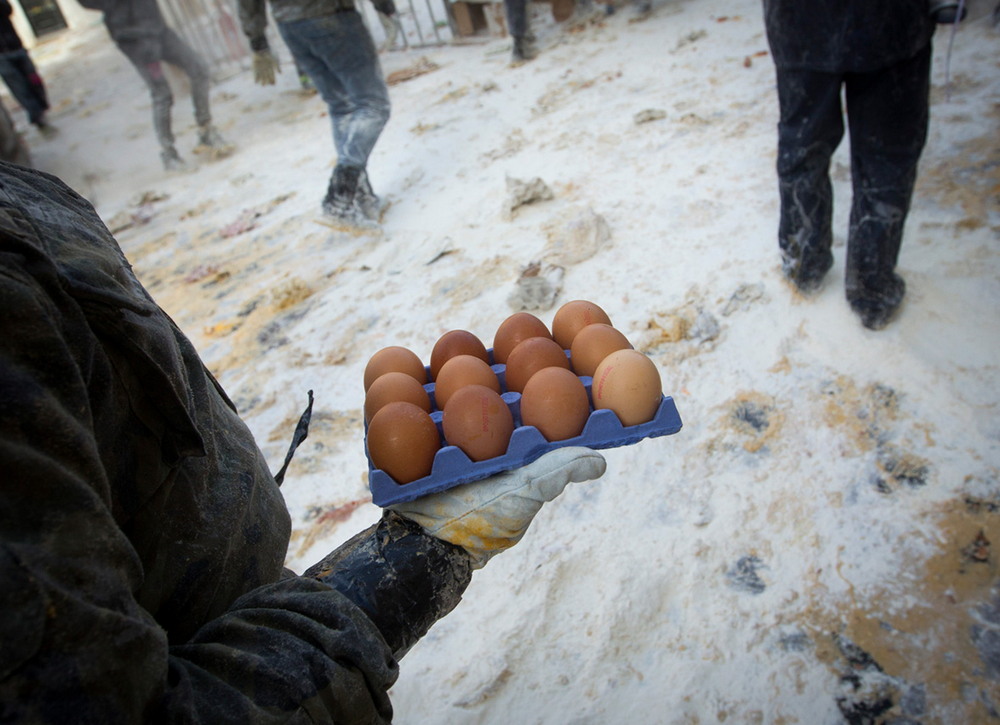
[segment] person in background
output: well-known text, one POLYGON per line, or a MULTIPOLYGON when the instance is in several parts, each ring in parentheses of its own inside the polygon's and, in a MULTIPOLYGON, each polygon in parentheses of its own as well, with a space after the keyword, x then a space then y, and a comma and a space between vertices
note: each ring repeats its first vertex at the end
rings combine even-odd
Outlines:
POLYGON ((527 0, 504 0, 504 5, 508 31, 512 38, 512 46, 511 61, 512 65, 518 65, 534 59, 537 53, 534 43, 535 39, 533 34, 530 30, 527 14, 527 0))
POLYGON ((46 120, 46 113, 50 108, 45 85, 15 29, 11 20, 13 9, 8 0, 0 0, 0 74, 11 93, 28 115, 29 121, 45 137, 49 137, 56 133, 56 129, 46 120))
MULTIPOLYGON (((324 214, 339 226, 349 229, 373 229, 381 219, 386 204, 374 193, 367 172, 368 159, 390 115, 391 105, 375 44, 353 0, 270 0, 271 11, 280 33, 300 69, 309 76, 329 110, 337 160, 321 205, 324 214)), ((280 68, 278 58, 271 52, 266 34, 267 16, 265 0, 239 0, 241 23, 253 54, 254 80, 261 85, 273 85, 280 68)), ((393 0, 374 0, 375 9, 381 14, 392 16, 396 11, 393 0)))
POLYGON ((779 108, 777 169, 780 199, 779 244, 784 275, 805 295, 817 292, 833 262, 831 225, 833 200, 828 164, 844 133, 843 91, 849 130, 853 197, 847 239, 845 287, 847 301, 864 326, 875 331, 889 324, 904 299, 905 282, 895 271, 917 171, 928 128, 931 57, 935 18, 931 17, 927 0, 818 0, 806 4, 797 0, 763 0, 765 27, 776 70, 779 108))
POLYGON ((202 60, 165 21, 156 0, 79 0, 83 7, 104 12, 103 20, 112 39, 125 56, 130 60, 148 87, 152 97, 153 124, 161 149, 161 159, 167 171, 183 171, 189 168, 176 149, 172 125, 173 94, 164 72, 164 62, 182 70, 190 78, 195 120, 198 126, 198 143, 194 151, 217 159, 231 154, 235 147, 223 138, 212 122, 209 97, 210 77, 208 69, 202 60))
POLYGON ((456 607, 475 570, 521 539, 540 507, 560 494, 568 483, 598 478, 605 470, 604 458, 587 448, 560 448, 519 469, 399 505, 299 576, 283 567, 292 527, 279 487, 295 446, 306 436, 312 397, 281 470, 273 477, 249 430, 183 333, 140 285, 117 243, 88 202, 53 176, 0 162, 0 348, 0 463, 5 473, 0 502, 0 721, 43 723, 232 723, 319 722, 386 723, 393 717, 387 692, 398 676, 398 661, 438 619, 456 607))

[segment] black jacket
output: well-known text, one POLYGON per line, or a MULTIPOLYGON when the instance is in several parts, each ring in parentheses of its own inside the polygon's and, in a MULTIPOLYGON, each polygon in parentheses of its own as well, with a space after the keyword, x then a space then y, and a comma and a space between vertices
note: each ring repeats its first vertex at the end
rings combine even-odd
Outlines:
POLYGON ((140 286, 118 246, 88 203, 53 177, 0 162, 0 466, 0 722, 369 722, 386 722, 392 715, 386 692, 397 677, 396 659, 441 616, 456 605, 472 573, 469 558, 460 549, 423 534, 415 524, 391 514, 336 552, 307 577, 283 569, 291 522, 278 488, 252 436, 185 336, 140 286))
POLYGON ((913 57, 930 42, 935 26, 929 14, 928 0, 763 0, 766 31, 773 59, 778 68, 793 70, 807 70, 834 73, 875 71, 913 57))
POLYGON ((6 0, 0 0, 0 54, 21 50, 23 49, 23 45, 12 23, 11 18, 13 10, 11 4, 6 0))

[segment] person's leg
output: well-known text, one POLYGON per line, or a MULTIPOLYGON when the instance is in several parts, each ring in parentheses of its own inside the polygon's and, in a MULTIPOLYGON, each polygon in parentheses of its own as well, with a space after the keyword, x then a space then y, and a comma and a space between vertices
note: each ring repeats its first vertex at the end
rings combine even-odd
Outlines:
POLYGON ((920 157, 926 140, 928 127, 931 45, 913 58, 876 73, 849 75, 846 80, 846 94, 851 146, 853 199, 851 211, 845 284, 848 301, 867 327, 878 329, 888 323, 899 306, 905 292, 905 283, 895 272, 906 218, 909 210, 920 157))
POLYGON ((779 244, 784 275, 805 293, 817 290, 832 264, 832 221, 833 197, 829 174, 830 160, 843 135, 843 120, 840 99, 841 77, 835 74, 777 69, 777 86, 780 109, 777 168, 780 199, 779 244))
POLYGON ((163 60, 183 70, 190 80, 195 119, 199 129, 199 142, 194 152, 199 153, 210 151, 217 157, 226 155, 232 152, 233 146, 225 140, 216 128, 211 124, 210 95, 211 76, 208 67, 197 53, 181 39, 175 31, 168 29, 162 36, 163 60))
POLYGON ((40 126, 44 124, 44 115, 49 106, 45 92, 40 79, 26 51, 20 50, 0 55, 0 74, 11 93, 24 109, 33 125, 40 126))
POLYGON ((512 61, 517 62, 529 60, 534 56, 534 51, 531 45, 531 37, 528 32, 527 11, 527 0, 504 0, 504 5, 508 31, 513 40, 512 55, 512 61))
MULTIPOLYGON (((324 205, 335 198, 349 206, 353 204, 362 178, 367 179, 366 168, 368 159, 390 115, 390 101, 374 43, 357 11, 346 11, 319 18, 279 24, 279 30, 300 67, 308 74, 329 109, 337 163, 324 205)), ((366 181, 361 186, 371 190, 366 181)))
POLYGON ((175 140, 172 131, 171 116, 173 96, 163 70, 162 63, 158 61, 145 63, 138 60, 127 54, 139 74, 148 86, 151 94, 154 131, 161 146, 161 158, 167 170, 183 169, 185 165, 176 150, 174 144, 175 140))

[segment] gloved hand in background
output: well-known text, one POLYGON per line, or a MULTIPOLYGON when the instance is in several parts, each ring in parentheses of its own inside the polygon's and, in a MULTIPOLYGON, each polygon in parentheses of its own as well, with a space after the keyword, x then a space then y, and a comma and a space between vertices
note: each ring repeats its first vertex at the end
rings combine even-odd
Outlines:
POLYGON ((556 498, 570 482, 581 482, 598 478, 605 472, 606 464, 602 455, 586 447, 567 447, 551 451, 526 466, 412 501, 388 506, 394 512, 419 524, 426 534, 461 547, 470 555, 474 569, 482 568, 490 558, 517 543, 543 504, 556 498))
POLYGON ((268 47, 253 52, 253 72, 255 84, 264 85, 275 85, 276 81, 276 74, 281 72, 279 60, 271 51, 268 47))
POLYGON ((391 17, 396 14, 396 7, 393 0, 371 0, 374 7, 379 14, 391 17))

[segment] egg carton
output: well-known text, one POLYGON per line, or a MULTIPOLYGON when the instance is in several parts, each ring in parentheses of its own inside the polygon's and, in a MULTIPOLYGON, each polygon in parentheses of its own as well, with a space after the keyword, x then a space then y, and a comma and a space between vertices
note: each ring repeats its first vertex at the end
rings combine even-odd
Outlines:
MULTIPOLYGON (((366 435, 365 450, 369 466, 369 483, 373 503, 381 507, 402 503, 524 466, 548 452, 562 447, 577 446, 600 449, 632 445, 644 439, 676 434, 683 425, 672 397, 663 395, 652 421, 632 426, 623 426, 615 413, 608 409, 594 410, 591 395, 592 377, 580 376, 588 395, 591 412, 581 434, 573 438, 557 441, 548 441, 535 426, 522 425, 520 413, 520 392, 504 392, 500 395, 511 411, 515 425, 506 454, 481 461, 472 461, 458 446, 444 445, 437 451, 430 475, 409 483, 399 484, 385 472, 375 467, 368 452, 366 435)), ((442 412, 436 409, 433 382, 424 385, 435 408, 431 414, 443 441, 442 412)), ((491 366, 498 377, 502 391, 506 390, 504 375, 506 365, 496 364, 491 366)))

